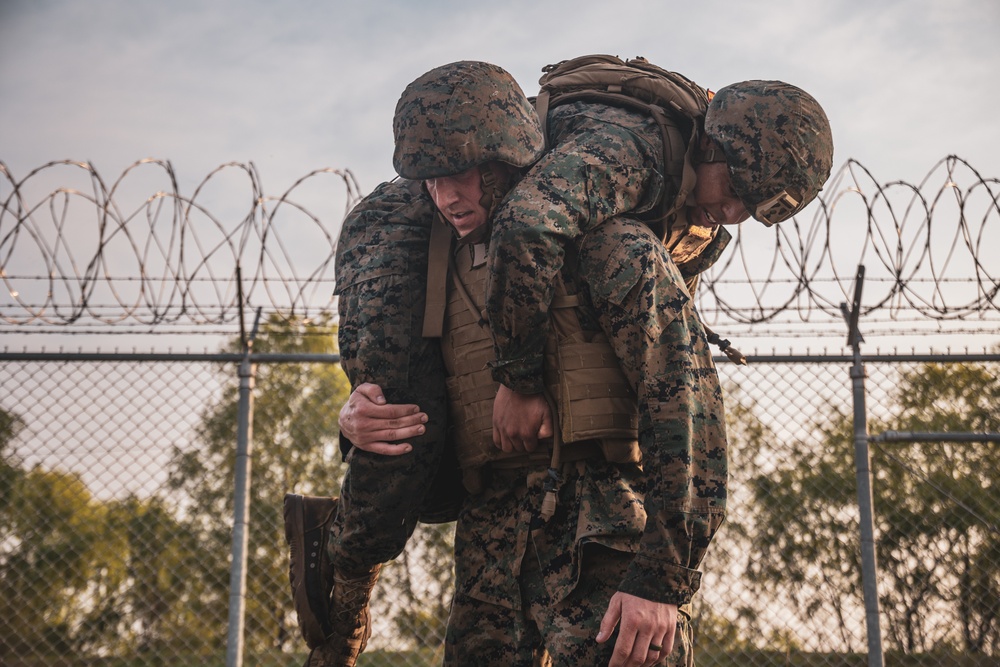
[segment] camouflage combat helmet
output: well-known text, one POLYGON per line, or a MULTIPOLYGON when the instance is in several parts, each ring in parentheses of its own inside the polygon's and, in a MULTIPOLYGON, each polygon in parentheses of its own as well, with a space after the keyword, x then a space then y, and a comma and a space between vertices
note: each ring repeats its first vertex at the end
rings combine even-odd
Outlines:
POLYGON ((829 122, 820 104, 804 90, 780 81, 753 80, 733 84, 718 91, 710 102, 705 119, 705 131, 722 149, 725 155, 733 188, 752 216, 769 226, 789 218, 815 198, 829 176, 832 167, 833 143, 829 122))
POLYGON ((486 162, 499 161, 519 169, 533 164, 543 152, 544 140, 537 114, 512 76, 500 67, 485 62, 460 61, 432 69, 407 86, 397 104, 393 124, 395 147, 392 164, 399 175, 412 180, 424 180, 454 175, 486 162))

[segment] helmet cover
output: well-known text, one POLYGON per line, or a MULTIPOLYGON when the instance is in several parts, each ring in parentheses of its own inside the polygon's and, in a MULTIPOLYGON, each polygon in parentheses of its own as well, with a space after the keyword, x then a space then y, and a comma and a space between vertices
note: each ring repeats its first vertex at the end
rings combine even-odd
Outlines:
POLYGON ((725 154, 733 189, 753 216, 769 225, 788 219, 814 199, 828 178, 832 169, 833 143, 829 120, 819 103, 802 89, 780 81, 751 80, 730 85, 719 90, 711 100, 705 118, 705 133, 720 146, 725 154))
POLYGON ((432 69, 407 86, 397 104, 393 122, 395 148, 392 162, 397 173, 404 178, 422 180, 454 175, 489 161, 499 161, 522 169, 535 162, 544 150, 544 139, 537 114, 513 77, 500 67, 480 61, 460 61, 432 69))

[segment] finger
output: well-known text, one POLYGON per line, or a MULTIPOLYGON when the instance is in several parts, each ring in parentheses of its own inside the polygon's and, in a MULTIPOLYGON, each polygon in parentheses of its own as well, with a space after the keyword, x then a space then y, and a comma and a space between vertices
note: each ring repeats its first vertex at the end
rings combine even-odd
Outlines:
POLYGON ((653 667, 660 661, 664 654, 662 651, 649 648, 646 653, 646 659, 641 663, 641 667, 653 667))
POLYGON ((622 667, 634 665, 641 665, 645 662, 646 654, 645 644, 641 648, 635 636, 620 629, 611 660, 608 667, 622 667))
POLYGON ((543 417, 541 424, 537 433, 537 438, 541 439, 544 438, 552 437, 554 428, 551 413, 547 410, 543 417))
POLYGON ((609 602, 609 606, 602 619, 596 641, 599 643, 605 643, 612 635, 621 618, 621 603, 616 594, 609 602))
POLYGON ((512 439, 505 433, 501 432, 501 450, 506 453, 511 453, 515 451, 514 447, 514 443, 512 439))
POLYGON ((670 649, 668 645, 665 636, 657 641, 651 642, 649 646, 646 660, 643 664, 643 667, 652 667, 670 653, 670 649))
POLYGON ((377 443, 382 442, 398 444, 403 444, 399 442, 422 435, 427 428, 422 424, 418 424, 396 428, 388 428, 384 422, 360 422, 356 429, 357 433, 356 438, 351 438, 352 442, 359 443, 377 443))
POLYGON ((673 649, 676 639, 676 633, 677 627, 676 623, 668 627, 661 643, 665 654, 673 653, 673 649))
POLYGON ((400 415, 394 412, 379 415, 371 414, 356 414, 356 420, 357 428, 370 430, 383 429, 411 429, 423 426, 428 420, 426 413, 418 412, 400 415))
POLYGON ((354 444, 361 445, 368 443, 373 443, 406 440, 423 434, 427 428, 423 425, 427 420, 427 415, 423 413, 418 413, 394 419, 386 419, 363 415, 360 411, 343 410, 338 417, 338 423, 341 433, 345 434, 354 444))
POLYGON ((355 412, 361 417, 376 419, 394 419, 413 418, 419 420, 421 414, 426 422, 426 415, 420 412, 419 406, 415 404, 387 404, 379 405, 368 402, 356 406, 355 412))
POLYGON ((362 443, 358 444, 352 443, 359 449, 371 453, 389 456, 396 456, 409 453, 413 449, 411 444, 405 443, 391 444, 387 442, 376 442, 372 443, 362 443))

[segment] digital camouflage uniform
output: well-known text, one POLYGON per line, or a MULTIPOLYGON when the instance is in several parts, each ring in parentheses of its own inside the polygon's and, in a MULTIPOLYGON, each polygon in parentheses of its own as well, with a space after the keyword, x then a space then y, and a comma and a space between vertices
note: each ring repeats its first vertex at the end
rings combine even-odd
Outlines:
MULTIPOLYGON (((456 591, 446 645, 446 664, 531 665, 533 648, 543 640, 555 665, 595 664, 610 659, 614 640, 598 646, 594 640, 612 595, 618 590, 662 603, 687 604, 701 582, 697 569, 725 514, 727 479, 726 441, 721 389, 710 349, 679 270, 658 238, 643 223, 616 217, 581 238, 577 258, 562 268, 562 277, 584 297, 585 306, 578 309, 584 330, 603 330, 637 394, 642 465, 609 463, 599 458, 564 464, 555 514, 545 522, 539 512, 548 475, 545 467, 493 470, 484 492, 469 496, 459 517, 456 539, 456 591)), ((687 609, 681 612, 675 653, 663 662, 686 664, 691 657, 687 609)))
POLYGON ((494 378, 519 393, 538 393, 541 389, 542 354, 549 327, 547 307, 552 301, 552 287, 563 263, 566 247, 586 232, 619 215, 655 215, 662 200, 675 195, 679 184, 665 178, 662 134, 654 119, 646 114, 598 103, 574 102, 553 108, 548 115, 548 151, 528 172, 501 205, 493 219, 490 259, 491 278, 487 288, 487 310, 497 352, 494 378))
MULTIPOLYGON (((338 244, 335 272, 340 316, 339 341, 342 363, 353 387, 365 381, 381 385, 390 403, 416 403, 431 417, 425 434, 413 440, 414 452, 391 458, 353 449, 348 458, 350 465, 343 482, 339 509, 331 542, 332 563, 349 571, 360 571, 398 556, 417 522, 416 499, 426 492, 441 460, 446 400, 443 387, 443 374, 437 340, 421 338, 429 231, 436 209, 419 182, 403 180, 381 184, 345 218, 338 244)), ((663 155, 656 125, 641 115, 602 105, 579 105, 583 107, 598 107, 604 121, 641 126, 652 137, 646 158, 663 155)), ((697 275, 719 256, 731 236, 722 229, 707 251, 693 253, 688 262, 689 276, 697 275)), ((551 125, 557 134, 562 131, 563 106, 553 111, 551 125)), ((660 188, 661 179, 653 171, 644 176, 660 188)))
MULTIPOLYGON (((429 234, 436 209, 419 182, 401 180, 379 185, 345 219, 339 239, 336 260, 336 292, 339 297, 339 348, 344 368, 353 387, 364 382, 379 384, 390 403, 417 403, 429 418, 424 434, 410 440, 414 450, 401 456, 385 456, 350 448, 344 437, 342 445, 349 466, 342 485, 339 508, 331 534, 330 555, 334 567, 360 573, 399 556, 419 517, 430 522, 454 520, 455 498, 427 497, 445 455, 446 407, 443 369, 438 341, 421 337, 429 234)), ((450 488, 460 493, 459 484, 440 484, 432 488, 450 488)))
MULTIPOLYGON (((663 244, 643 223, 616 218, 621 212, 650 212, 671 187, 656 168, 663 155, 657 127, 645 115, 602 105, 568 104, 550 113, 550 138, 577 133, 575 149, 558 138, 553 151, 567 151, 576 167, 551 178, 546 189, 520 199, 520 183, 507 200, 528 209, 558 212, 562 201, 578 201, 594 210, 596 223, 587 235, 577 234, 578 265, 568 268, 563 277, 576 283, 593 306, 588 325, 605 331, 636 393, 643 464, 611 464, 597 458, 565 465, 555 514, 545 522, 539 512, 546 468, 497 469, 483 492, 468 498, 460 515, 456 539, 456 591, 446 645, 446 664, 529 664, 535 648, 544 643, 556 665, 594 664, 609 657, 615 642, 597 646, 593 638, 611 595, 618 590, 663 603, 688 603, 699 584, 698 566, 724 515, 726 496, 726 444, 719 383, 703 331, 696 318, 684 280, 663 244), (616 170, 619 151, 637 166, 616 170)), ((458 173, 480 162, 470 161, 480 128, 493 126, 475 119, 474 108, 452 100, 454 81, 461 80, 464 63, 438 68, 452 81, 439 87, 430 75, 421 76, 402 97, 394 121, 397 141, 394 165, 403 177, 430 178, 458 173), (447 132, 453 124, 458 128, 458 143, 447 132)), ((690 654, 688 628, 682 613, 676 654, 668 659, 684 664, 690 654)), ((490 95, 491 103, 504 104, 504 95, 490 95)), ((528 174, 549 163, 547 155, 528 174)), ((698 250, 686 258, 697 264, 698 250)), ((453 97, 462 98, 460 82, 453 97)))
MULTIPOLYGON (((494 216, 490 262, 492 278, 488 288, 487 312, 496 348, 495 379, 520 393, 536 393, 542 389, 538 380, 548 320, 552 280, 561 267, 565 249, 581 235, 615 215, 648 216, 660 198, 674 196, 679 185, 666 178, 659 134, 651 116, 578 101, 550 110, 548 143, 553 147, 529 172, 494 216)), ((783 82, 753 80, 725 86, 714 95, 704 118, 704 132, 724 153, 733 190, 753 216, 768 226, 789 218, 815 198, 832 169, 833 143, 829 122, 820 104, 803 90, 783 82)))
MULTIPOLYGON (((699 586, 698 566, 726 511, 726 444, 719 381, 685 282, 717 258, 729 237, 723 233, 687 244, 683 227, 670 230, 668 243, 686 273, 682 274, 664 246, 644 224, 619 216, 653 216, 658 203, 678 186, 662 177, 662 147, 654 124, 645 115, 599 104, 571 103, 551 110, 549 142, 556 147, 533 167, 499 210, 493 237, 492 280, 487 303, 497 337, 498 360, 493 376, 515 390, 533 394, 541 389, 542 348, 548 331, 546 311, 554 276, 564 269, 564 249, 572 245, 576 255, 563 277, 575 277, 593 309, 590 325, 604 330, 637 394, 642 465, 611 464, 597 458, 564 465, 555 514, 546 521, 539 515, 545 469, 496 470, 483 492, 467 499, 460 515, 456 543, 457 590, 448 632, 446 664, 532 664, 539 644, 547 646, 556 665, 594 664, 609 657, 615 638, 598 648, 592 641, 611 594, 621 591, 659 602, 686 604, 699 586)), ((473 106, 449 102, 441 107, 419 104, 418 113, 396 114, 397 150, 393 163, 401 175, 416 179, 451 175, 496 156, 475 161, 478 145, 464 138, 482 136, 473 106), (419 173, 420 150, 401 157, 399 136, 409 125, 421 131, 429 153, 446 144, 459 156, 445 167, 432 158, 424 167, 440 168, 439 173, 419 173), (446 117, 459 128, 457 138, 448 134, 446 117)), ((662 661, 681 665, 690 662, 690 629, 683 611, 679 616, 675 653, 662 661)), ((502 94, 478 107, 505 110, 502 94)), ((498 132, 492 140, 495 148, 517 134, 498 132)), ((780 203, 790 210, 806 202, 789 196, 780 203)), ((391 402, 426 402, 423 392, 417 399, 389 397, 391 402)), ((373 372, 369 380, 382 384, 384 379, 373 372)))

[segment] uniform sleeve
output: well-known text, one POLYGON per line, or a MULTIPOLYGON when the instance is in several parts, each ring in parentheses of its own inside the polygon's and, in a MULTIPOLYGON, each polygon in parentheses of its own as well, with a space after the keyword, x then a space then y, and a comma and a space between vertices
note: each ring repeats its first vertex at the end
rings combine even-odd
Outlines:
POLYGON ((340 448, 345 460, 351 451, 349 470, 340 491, 342 524, 335 542, 336 560, 360 571, 375 562, 389 561, 400 553, 419 518, 436 521, 454 520, 461 487, 442 474, 452 470, 440 464, 446 454, 447 400, 439 340, 422 337, 430 229, 436 215, 432 203, 419 182, 400 180, 380 185, 346 216, 338 242, 336 262, 336 289, 339 315, 338 340, 342 365, 353 387, 365 381, 380 384, 389 403, 416 403, 428 416, 425 433, 408 440, 414 447, 409 454, 387 457, 356 449, 341 433, 340 448))
POLYGON ((335 272, 339 314, 338 341, 343 366, 353 386, 366 382, 378 383, 384 390, 405 389, 420 381, 411 376, 422 355, 429 355, 431 346, 420 339, 424 302, 429 234, 434 215, 433 204, 417 182, 395 181, 380 185, 345 218, 338 242, 335 272))
MULTIPOLYGON (((378 383, 390 403, 416 403, 430 415, 432 423, 445 424, 444 399, 444 368, 437 339, 422 338, 429 234, 435 214, 433 204, 419 182, 396 180, 379 186, 350 212, 344 221, 338 241, 335 270, 339 320, 338 343, 342 366, 353 388, 364 382, 378 383)), ((429 443, 434 436, 431 428, 414 444, 429 443)), ((342 436, 340 446, 343 457, 351 448, 351 443, 342 436)))
POLYGON ((637 491, 643 493, 647 519, 639 550, 619 590, 648 599, 677 604, 687 603, 700 584, 699 568, 712 539, 724 519, 727 497, 727 447, 721 387, 704 332, 696 317, 683 278, 658 239, 643 224, 619 220, 602 226, 582 240, 580 256, 580 274, 584 277, 599 320, 629 380, 637 390, 643 477, 637 491))
POLYGON ((494 379, 521 393, 540 393, 544 342, 548 332, 552 285, 564 262, 565 249, 587 231, 624 212, 643 212, 658 204, 665 184, 656 166, 662 159, 662 145, 646 140, 635 130, 601 120, 585 121, 565 136, 529 171, 499 207, 494 217, 490 249, 490 277, 487 287, 487 310, 495 346, 494 379))

